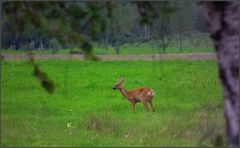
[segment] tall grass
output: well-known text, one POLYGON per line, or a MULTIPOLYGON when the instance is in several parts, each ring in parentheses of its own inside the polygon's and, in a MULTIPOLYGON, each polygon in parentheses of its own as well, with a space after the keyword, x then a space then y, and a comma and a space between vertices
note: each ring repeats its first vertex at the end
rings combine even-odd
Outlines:
POLYGON ((56 91, 53 95, 47 94, 37 81, 32 75, 32 67, 23 61, 6 61, 3 63, 2 82, 2 112, 1 116, 2 136, 2 146, 116 146, 214 146, 217 136, 224 137, 223 104, 220 85, 218 78, 216 61, 170 61, 154 62, 140 61, 130 62, 126 61, 110 62, 88 62, 56 60, 46 60, 37 62, 42 69, 55 81, 56 87, 56 91), (112 90, 112 86, 117 82, 119 77, 126 77, 125 88, 129 89, 140 86, 148 86, 154 89, 157 95, 154 101, 155 112, 146 112, 142 104, 138 103, 134 113, 129 102, 117 91, 112 90))

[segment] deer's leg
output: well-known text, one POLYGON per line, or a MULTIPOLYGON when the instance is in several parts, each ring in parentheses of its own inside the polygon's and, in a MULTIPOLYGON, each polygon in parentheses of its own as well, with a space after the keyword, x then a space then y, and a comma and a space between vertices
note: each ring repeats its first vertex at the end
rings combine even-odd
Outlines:
POLYGON ((144 106, 147 111, 148 111, 148 108, 147 101, 143 100, 145 101, 142 101, 144 106))
POLYGON ((136 103, 135 102, 131 102, 134 112, 135 112, 135 107, 136 103))
POLYGON ((149 102, 151 106, 152 112, 154 112, 155 111, 153 105, 152 100, 150 101, 149 102))

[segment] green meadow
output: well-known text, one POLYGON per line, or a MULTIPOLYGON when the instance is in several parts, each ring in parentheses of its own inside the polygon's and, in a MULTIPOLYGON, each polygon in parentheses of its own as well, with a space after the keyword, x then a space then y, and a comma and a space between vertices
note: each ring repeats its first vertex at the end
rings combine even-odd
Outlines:
POLYGON ((193 61, 181 60, 153 62, 151 61, 108 61, 92 62, 72 60, 68 61, 64 60, 41 60, 36 62, 45 73, 55 82, 55 92, 52 94, 48 94, 32 74, 33 67, 25 61, 6 61, 2 62, 2 87, 1 114, 2 146, 6 146, 10 147, 17 146, 163 146, 174 146, 178 147, 183 146, 213 146, 219 144, 224 145, 225 139, 222 139, 225 133, 223 111, 223 104, 222 91, 218 77, 217 63, 213 60, 209 61, 193 61), (141 86, 147 86, 155 90, 156 94, 154 101, 155 112, 145 112, 142 102, 137 104, 135 113, 132 109, 130 102, 121 95, 119 91, 113 90, 112 87, 117 82, 120 77, 125 77, 125 89, 130 89, 141 86))
MULTIPOLYGON (((120 48, 120 53, 118 53, 123 55, 132 54, 159 54, 163 53, 163 50, 161 48, 149 47, 140 47, 142 48, 131 46, 124 46, 120 48)), ((33 53, 38 54, 53 54, 51 53, 58 54, 67 54, 71 53, 70 50, 71 49, 61 49, 57 50, 53 49, 37 50, 19 50, 9 49, 5 49, 1 52, 4 54, 23 54, 30 51, 33 53)), ((179 48, 168 48, 170 49, 166 49, 166 53, 209 53, 214 52, 213 48, 203 48, 199 49, 195 48, 184 48, 184 50, 180 51, 179 48)), ((93 53, 99 55, 117 55, 115 49, 112 47, 105 48, 103 47, 96 47, 93 49, 93 53)), ((81 50, 77 48, 71 50, 76 54, 76 53, 80 53, 81 55, 81 50)))

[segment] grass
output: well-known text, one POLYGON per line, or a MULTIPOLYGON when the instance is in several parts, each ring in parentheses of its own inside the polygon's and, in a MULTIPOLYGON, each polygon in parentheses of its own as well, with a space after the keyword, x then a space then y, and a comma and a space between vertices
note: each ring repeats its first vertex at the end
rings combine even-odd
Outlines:
MULTIPOLYGON (((125 45, 120 48, 120 54, 126 55, 129 54, 163 54, 163 52, 161 48, 151 47, 141 47, 129 46, 125 45)), ((167 48, 165 53, 201 53, 213 52, 213 49, 211 48, 192 48, 183 48, 183 51, 181 52, 179 48, 174 47, 170 47, 168 48, 167 48)), ((95 54, 107 54, 114 55, 116 54, 115 49, 111 47, 106 50, 105 48, 97 47, 99 48, 94 48, 94 50, 93 50, 95 54)))
POLYGON ((217 65, 215 61, 166 61, 159 62, 141 61, 128 62, 128 61, 109 62, 105 61, 97 62, 88 62, 56 60, 36 61, 40 66, 56 84, 56 92, 50 96, 40 85, 37 79, 32 76, 32 67, 23 61, 4 61, 2 75, 2 112, 1 117, 2 139, 2 146, 115 146, 174 146, 178 147, 183 146, 212 146, 216 144, 215 137, 219 136, 224 137, 224 126, 222 92, 218 78, 217 69, 217 65), (154 101, 155 113, 145 111, 143 106, 140 102, 136 106, 136 112, 133 112, 130 103, 117 91, 112 90, 112 86, 116 83, 119 77, 126 77, 125 88, 128 89, 145 85, 154 89, 157 95, 154 101))
MULTIPOLYGON (((140 47, 124 45, 120 49, 120 54, 126 55, 129 54, 159 54, 163 53, 162 49, 161 48, 151 47, 143 47, 145 46, 140 47)), ((183 48, 183 50, 184 51, 180 52, 180 49, 175 47, 170 47, 166 49, 166 53, 199 53, 213 52, 213 49, 211 48, 183 48)), ((40 50, 18 50, 18 51, 11 49, 6 49, 1 51, 3 52, 1 53, 8 54, 22 54, 25 52, 31 51, 36 54, 53 54, 54 50, 50 49, 40 50)), ((108 49, 101 47, 96 47, 93 49, 93 53, 99 55, 116 55, 115 49, 113 47, 109 47, 108 49)), ((59 50, 54 53, 61 54, 70 54, 70 49, 59 49, 59 50)), ((75 53, 76 52, 82 53, 80 49, 74 49, 75 53)))

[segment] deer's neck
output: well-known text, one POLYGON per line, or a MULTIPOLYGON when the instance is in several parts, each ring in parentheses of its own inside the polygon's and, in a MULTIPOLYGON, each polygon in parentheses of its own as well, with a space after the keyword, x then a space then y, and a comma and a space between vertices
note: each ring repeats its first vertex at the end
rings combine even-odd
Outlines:
POLYGON ((125 88, 123 87, 119 89, 123 96, 129 100, 129 96, 125 88))

